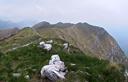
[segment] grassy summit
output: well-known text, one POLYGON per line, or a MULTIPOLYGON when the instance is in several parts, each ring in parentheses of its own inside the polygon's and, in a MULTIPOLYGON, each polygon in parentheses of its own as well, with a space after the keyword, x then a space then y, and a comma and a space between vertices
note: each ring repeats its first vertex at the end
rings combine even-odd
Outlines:
POLYGON ((60 57, 62 61, 64 61, 68 69, 68 72, 66 76, 66 80, 63 82, 124 82, 123 71, 123 67, 119 65, 112 63, 109 62, 104 60, 100 60, 96 58, 88 56, 82 52, 78 49, 72 46, 70 46, 70 51, 68 52, 67 50, 63 50, 63 45, 64 41, 55 39, 53 44, 53 48, 51 52, 47 52, 38 47, 38 42, 36 42, 28 46, 19 48, 13 51, 10 51, 4 54, 0 53, 0 82, 41 82, 40 73, 41 68, 45 65, 48 64, 49 58, 50 60, 51 55, 55 54, 59 54, 60 57), (14 73, 21 73, 22 75, 18 78, 13 77, 12 74, 14 73), (30 79, 28 80, 23 77, 26 75, 30 75, 30 79))

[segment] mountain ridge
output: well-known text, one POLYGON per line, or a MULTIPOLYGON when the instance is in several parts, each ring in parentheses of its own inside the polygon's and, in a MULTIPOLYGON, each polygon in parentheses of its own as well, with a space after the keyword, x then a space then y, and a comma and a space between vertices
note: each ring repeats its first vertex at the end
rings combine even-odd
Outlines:
MULTIPOLYGON (((124 54, 124 53, 116 41, 109 33, 105 31, 105 29, 100 27, 91 25, 87 23, 79 23, 75 24, 69 23, 64 23, 60 22, 55 24, 51 24, 47 22, 41 22, 37 24, 30 28, 25 29, 24 27, 24 32, 22 32, 23 28, 21 31, 21 34, 14 36, 11 37, 13 38, 9 40, 5 40, 4 42, 0 42, 2 44, 10 43, 11 45, 9 45, 9 46, 13 45, 11 44, 17 42, 23 42, 21 40, 25 41, 25 42, 29 40, 27 39, 32 38, 28 41, 34 40, 41 38, 56 38, 64 40, 68 42, 72 45, 78 48, 84 52, 85 53, 91 54, 91 56, 97 57, 101 59, 106 59, 110 61, 120 63, 127 64, 127 58, 124 54), (14 38, 18 41, 13 41, 14 39, 13 37, 16 37, 14 38), (25 38, 26 35, 30 35, 29 36, 25 38), (21 37, 21 39, 20 39, 17 37, 21 37), (9 42, 7 42, 11 40, 11 43, 9 42), (29 34, 26 33, 28 32, 29 34), (19 39, 19 41, 17 40, 19 39), (26 41, 24 40, 26 39, 26 41), (27 30, 29 31, 26 31, 27 30), (32 35, 34 36, 31 36, 32 35)), ((8 46, 7 48, 9 48, 8 46)))
MULTIPOLYGON (((49 23, 48 27, 50 28, 47 28, 44 26, 43 25, 41 29, 41 25, 39 28, 34 26, 31 28, 34 28, 42 37, 47 38, 59 38, 67 41, 72 44, 76 47, 80 48, 83 52, 87 53, 96 54, 92 56, 94 56, 98 57, 99 55, 99 58, 103 59, 107 59, 111 61, 115 61, 119 63, 120 62, 126 62, 124 61, 126 57, 125 57, 124 53, 116 41, 104 28, 96 26, 91 25, 87 23, 79 23, 75 24, 69 23, 61 23, 51 24, 49 23), (63 28, 63 26, 68 26, 65 28, 63 28), (67 24, 69 25, 66 25, 67 24)), ((36 25, 38 25, 37 23, 36 25)))

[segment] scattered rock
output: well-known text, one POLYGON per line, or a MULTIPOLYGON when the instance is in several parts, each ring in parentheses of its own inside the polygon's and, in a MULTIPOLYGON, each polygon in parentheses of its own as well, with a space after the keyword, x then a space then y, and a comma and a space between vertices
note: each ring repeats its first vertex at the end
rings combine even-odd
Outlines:
POLYGON ((12 75, 13 77, 17 77, 17 78, 21 76, 21 73, 13 73, 12 75))
POLYGON ((49 61, 49 65, 44 65, 46 66, 42 67, 41 72, 41 77, 43 78, 47 78, 52 82, 57 82, 55 81, 65 79, 65 75, 67 72, 67 70, 64 64, 65 63, 61 61, 59 56, 57 55, 53 55, 52 57, 51 55, 51 60, 49 61))
POLYGON ((24 78, 29 80, 30 78, 30 76, 29 75, 25 75, 25 77, 24 78))
POLYGON ((77 64, 72 63, 69 65, 74 66, 77 64))
POLYGON ((53 40, 50 40, 48 41, 45 42, 51 44, 53 43, 53 40))
POLYGON ((41 48, 46 49, 44 50, 50 51, 52 48, 52 44, 49 44, 42 41, 42 42, 39 43, 41 48))
POLYGON ((65 43, 63 44, 64 48, 64 49, 68 49, 69 45, 69 43, 65 43))

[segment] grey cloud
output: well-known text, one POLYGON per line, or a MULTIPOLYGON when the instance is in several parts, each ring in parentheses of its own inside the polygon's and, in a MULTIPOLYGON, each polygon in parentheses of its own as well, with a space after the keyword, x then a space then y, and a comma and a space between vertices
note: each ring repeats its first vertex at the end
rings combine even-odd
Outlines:
POLYGON ((128 15, 128 7, 126 3, 128 3, 128 1, 126 0, 3 0, 1 1, 0 2, 0 11, 1 9, 0 17, 6 18, 9 20, 16 21, 29 20, 33 20, 38 21, 45 20, 51 22, 56 22, 60 21, 65 22, 84 22, 86 21, 92 23, 110 24, 114 25, 116 24, 125 25, 123 24, 127 25, 128 18, 127 13, 128 15))

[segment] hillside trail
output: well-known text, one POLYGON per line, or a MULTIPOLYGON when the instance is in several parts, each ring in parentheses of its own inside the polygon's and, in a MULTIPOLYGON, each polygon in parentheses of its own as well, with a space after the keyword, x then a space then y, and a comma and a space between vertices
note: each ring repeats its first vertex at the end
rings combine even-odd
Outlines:
MULTIPOLYGON (((12 51, 17 49, 20 48, 28 46, 34 42, 31 42, 20 46, 19 46, 8 49, 6 52, 12 51)), ((34 32, 39 36, 41 37, 41 35, 33 28, 32 27, 33 32, 34 32)))
POLYGON ((25 47, 30 45, 35 42, 31 42, 17 47, 13 47, 13 48, 7 50, 6 52, 13 51, 19 48, 25 47))

